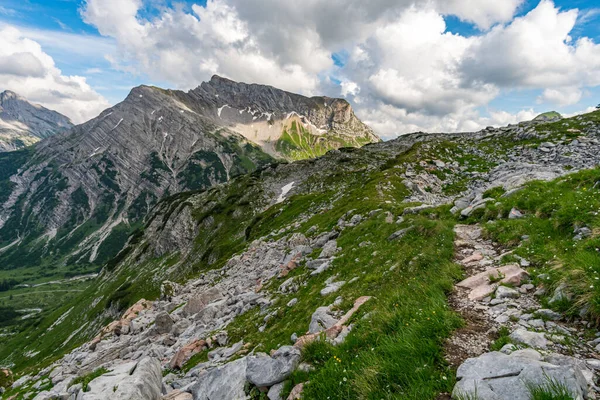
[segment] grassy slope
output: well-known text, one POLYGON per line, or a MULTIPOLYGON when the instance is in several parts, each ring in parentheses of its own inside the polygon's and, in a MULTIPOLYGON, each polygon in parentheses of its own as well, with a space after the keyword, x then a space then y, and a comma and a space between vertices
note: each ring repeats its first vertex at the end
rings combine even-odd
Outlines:
MULTIPOLYGON (((315 307, 330 304, 338 294, 345 297, 341 309, 347 310, 356 296, 375 295, 354 320, 355 331, 342 346, 335 348, 322 344, 309 347, 303 356, 319 368, 308 376, 297 371, 290 383, 311 379, 307 394, 325 393, 332 398, 432 398, 436 393, 450 389, 454 378, 441 359, 441 343, 459 323, 455 315, 446 309, 445 292, 461 272, 452 264, 452 229, 455 219, 443 207, 423 215, 409 217, 401 226, 384 223, 382 213, 356 227, 345 230, 337 242, 344 249, 331 270, 320 276, 309 278, 301 267, 291 274, 308 283, 296 295, 280 297, 277 317, 270 320, 263 334, 258 331, 257 316, 253 311, 238 318, 229 328, 233 340, 243 338, 265 351, 287 343, 291 334, 305 332, 315 307), (335 272, 341 280, 360 279, 345 286, 336 294, 324 299, 318 294, 325 279, 335 272), (391 232, 410 225, 417 227, 400 241, 390 242, 386 240, 391 232), (300 299, 292 312, 286 311, 285 305, 293 297, 300 299), (372 246, 358 247, 363 240, 373 242, 372 246), (360 319, 368 311, 372 311, 368 319, 360 319)), ((454 147, 443 141, 432 144, 418 144, 409 152, 389 161, 379 170, 368 172, 359 164, 353 172, 332 172, 308 194, 295 196, 284 203, 258 213, 259 205, 253 201, 259 197, 261 187, 256 174, 246 175, 228 185, 204 192, 194 203, 196 220, 203 225, 209 216, 215 219, 210 229, 201 229, 193 255, 169 279, 184 281, 206 269, 219 267, 232 255, 244 249, 250 241, 288 226, 308 210, 318 213, 297 230, 305 233, 314 224, 322 231, 331 229, 344 213, 352 209, 364 214, 374 209, 382 209, 398 216, 407 204, 401 202, 407 193, 400 176, 409 161, 416 170, 421 160, 434 159, 459 162, 471 171, 489 171, 495 164, 477 153, 502 155, 512 145, 537 146, 544 140, 531 138, 516 143, 512 138, 493 138, 467 148, 454 147)), ((566 200, 552 207, 577 207, 589 202, 591 209, 573 214, 590 218, 596 203, 583 195, 597 179, 595 175, 584 179, 587 183, 583 186, 571 177, 564 183, 531 183, 530 188, 501 201, 501 206, 492 206, 471 218, 471 223, 497 216, 499 207, 505 212, 514 205, 540 216, 538 227, 535 217, 513 221, 503 220, 487 225, 491 236, 507 245, 516 245, 515 239, 526 232, 535 246, 521 246, 517 250, 541 268, 550 269, 543 258, 554 254, 570 262, 579 257, 597 265, 594 238, 576 245, 577 257, 571 257, 569 225, 579 221, 573 216, 564 228, 553 219, 563 214, 541 214, 539 208, 561 192, 566 200), (554 190, 554 197, 548 192, 529 203, 525 196, 534 196, 546 190, 554 190), (548 235, 560 235, 555 243, 546 240, 548 235), (564 246, 565 253, 553 253, 564 246)), ((71 315, 91 314, 98 316, 96 327, 109 318, 102 312, 117 299, 123 307, 142 297, 156 297, 163 272, 179 260, 178 254, 158 259, 150 259, 141 265, 121 266, 102 286, 89 289, 79 300, 71 315), (91 300, 103 296, 94 308, 90 308, 91 300), (122 286, 126 280, 133 282, 130 286, 122 286)), ((49 325, 45 322, 28 340, 22 336, 11 342, 12 347, 41 350, 39 362, 15 357, 20 371, 42 366, 59 355, 54 351, 80 323, 76 318, 68 318, 50 335, 39 336, 49 325)), ((585 121, 566 120, 535 127, 553 137, 575 138, 578 134, 565 129, 577 129, 585 121)), ((166 219, 192 196, 183 193, 163 203, 167 209, 158 217, 166 219)), ((583 267, 551 269, 552 283, 570 276, 566 271, 583 271, 583 267)), ((65 351, 86 339, 83 334, 64 347, 65 351)), ((596 228, 596 219, 584 219, 586 224, 596 228)), ((592 113, 585 118, 598 120, 600 113, 592 113)), ((274 292, 280 281, 265 289, 274 292)), ((48 320, 57 319, 66 307, 48 320)), ((0 358, 5 358, 9 352, 0 351, 0 358)), ((442 168, 434 173, 450 174, 442 168)), ((461 177, 450 177, 462 184, 461 177)), ((594 170, 580 174, 597 174, 594 170)))
POLYGON ((369 139, 360 137, 352 140, 329 133, 325 135, 313 135, 301 124, 293 120, 289 128, 284 129, 281 137, 275 145, 275 149, 282 154, 288 159, 293 160, 298 160, 318 157, 324 155, 327 151, 344 147, 360 147, 371 142, 369 139))

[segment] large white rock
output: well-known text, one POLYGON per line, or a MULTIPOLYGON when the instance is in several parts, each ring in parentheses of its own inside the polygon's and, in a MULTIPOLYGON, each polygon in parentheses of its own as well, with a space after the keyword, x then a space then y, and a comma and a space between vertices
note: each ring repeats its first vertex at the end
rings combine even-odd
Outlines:
POLYGON ((499 352, 486 353, 476 358, 467 359, 457 370, 457 382, 453 391, 453 398, 477 395, 478 400, 529 400, 531 395, 527 385, 541 386, 547 384, 549 380, 554 380, 564 385, 569 391, 573 399, 583 400, 587 393, 587 382, 579 369, 570 365, 557 365, 542 361, 542 354, 530 349, 513 352, 510 356, 499 352))

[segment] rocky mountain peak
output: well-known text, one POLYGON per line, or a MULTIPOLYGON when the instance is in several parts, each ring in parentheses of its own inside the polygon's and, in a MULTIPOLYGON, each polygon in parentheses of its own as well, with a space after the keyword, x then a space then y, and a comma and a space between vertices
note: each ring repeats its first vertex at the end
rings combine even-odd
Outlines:
POLYGON ((55 111, 50 110, 40 105, 30 103, 25 98, 10 90, 0 93, 0 151, 14 150, 34 143, 42 139, 71 128, 73 125, 69 118, 55 111))

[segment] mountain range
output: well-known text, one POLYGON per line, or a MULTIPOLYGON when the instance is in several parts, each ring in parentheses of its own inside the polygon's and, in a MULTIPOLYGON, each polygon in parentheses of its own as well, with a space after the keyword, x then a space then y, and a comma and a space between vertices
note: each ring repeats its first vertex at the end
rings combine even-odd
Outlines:
MULTIPOLYGON (((202 190, 225 182, 238 175, 254 171, 275 162, 319 156, 329 150, 345 146, 358 146, 380 140, 354 114, 349 104, 344 100, 321 97, 308 98, 266 86, 238 83, 216 76, 187 93, 146 86, 135 87, 123 102, 105 111, 90 121, 54 135, 34 146, 0 155, 0 260, 6 269, 15 271, 22 266, 42 268, 69 275, 83 274, 95 270, 119 252, 131 232, 140 227, 144 217, 160 199, 188 190, 202 190)), ((18 100, 24 109, 29 109, 28 103, 18 100)))
POLYGON ((0 94, 0 152, 19 149, 34 144, 40 140, 69 129, 73 126, 72 122, 66 116, 38 105, 30 103, 24 98, 11 91, 5 91, 0 94))

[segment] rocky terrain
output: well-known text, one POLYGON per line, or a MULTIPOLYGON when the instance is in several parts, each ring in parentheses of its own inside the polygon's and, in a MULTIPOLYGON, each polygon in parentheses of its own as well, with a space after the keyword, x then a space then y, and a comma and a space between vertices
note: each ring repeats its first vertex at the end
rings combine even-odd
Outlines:
POLYGON ((266 167, 204 191, 180 193, 160 201, 122 251, 108 262, 92 286, 78 298, 24 333, 10 335, 1 356, 12 371, 6 398, 129 399, 433 398, 445 395, 458 399, 530 399, 534 392, 575 399, 596 397, 598 340, 595 284, 598 262, 600 112, 569 119, 535 121, 468 134, 413 134, 388 142, 332 151, 320 158, 266 167))
POLYGON ((16 150, 33 144, 47 137, 64 131, 70 129, 73 125, 69 119, 57 112, 45 108, 39 105, 32 104, 14 92, 9 91, 5 91, 0 94, 0 152, 16 150))

